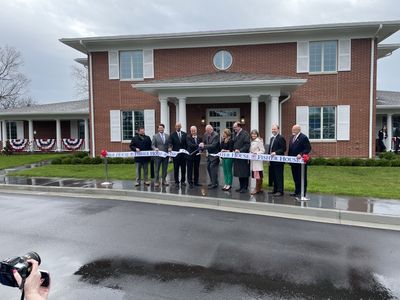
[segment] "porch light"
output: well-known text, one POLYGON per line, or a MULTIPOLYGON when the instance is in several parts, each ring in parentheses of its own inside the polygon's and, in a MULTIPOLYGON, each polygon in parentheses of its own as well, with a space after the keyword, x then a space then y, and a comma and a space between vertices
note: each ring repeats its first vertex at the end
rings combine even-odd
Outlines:
POLYGON ((204 116, 202 116, 201 119, 201 124, 204 125, 206 121, 204 116))
POLYGON ((243 116, 241 116, 240 121, 242 124, 245 124, 245 117, 243 116))

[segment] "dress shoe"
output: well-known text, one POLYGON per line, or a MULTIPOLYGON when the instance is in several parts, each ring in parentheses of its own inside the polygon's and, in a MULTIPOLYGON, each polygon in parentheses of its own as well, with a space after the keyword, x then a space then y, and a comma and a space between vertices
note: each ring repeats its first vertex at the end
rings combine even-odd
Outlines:
POLYGON ((235 189, 235 191, 240 193, 242 190, 241 188, 237 188, 239 189, 235 189))
POLYGON ((179 186, 179 183, 176 183, 175 185, 175 189, 176 187, 178 190, 179 186))
POLYGON ((241 189, 239 193, 247 193, 248 191, 248 189, 241 189))
POLYGON ((140 186, 140 182, 136 182, 135 185, 136 186, 140 186))
POLYGON ((233 187, 228 185, 226 189, 224 190, 226 191, 228 191, 233 187))
POLYGON ((209 183, 211 184, 206 185, 209 187, 210 187, 214 184, 209 183))
POLYGON ((185 182, 181 182, 181 186, 186 186, 186 183, 185 182))
POLYGON ((194 187, 193 183, 190 183, 189 186, 189 188, 193 188, 194 187))
POLYGON ((154 187, 159 187, 160 186, 159 182, 155 182, 154 187))
POLYGON ((151 184, 151 182, 150 181, 146 181, 143 183, 147 186, 151 184))
POLYGON ((297 197, 301 196, 300 195, 295 193, 290 193, 290 196, 297 197))
POLYGON ((283 196, 283 193, 279 192, 278 192, 277 192, 272 195, 274 196, 280 196, 278 197, 283 196))
POLYGON ((195 183, 194 186, 199 186, 197 187, 202 186, 201 184, 197 183, 195 183))
POLYGON ((212 185, 207 188, 209 189, 213 189, 218 188, 218 185, 212 185))
POLYGON ((169 186, 169 183, 164 181, 163 183, 162 181, 162 185, 165 186, 169 186))
POLYGON ((276 193, 276 191, 272 191, 268 192, 268 194, 272 195, 276 193))

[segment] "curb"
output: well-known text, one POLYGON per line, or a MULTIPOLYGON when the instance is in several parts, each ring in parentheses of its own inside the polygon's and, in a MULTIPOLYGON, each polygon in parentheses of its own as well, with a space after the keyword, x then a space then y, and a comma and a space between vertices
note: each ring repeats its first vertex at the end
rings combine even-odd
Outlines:
POLYGON ((400 216, 379 215, 375 214, 358 212, 344 211, 336 209, 327 209, 307 207, 293 206, 279 204, 255 202, 249 202, 237 200, 197 196, 167 194, 144 191, 140 191, 113 189, 106 189, 71 187, 33 186, 0 184, 0 190, 6 191, 11 193, 30 192, 55 194, 72 197, 96 197, 104 199, 170 205, 210 209, 240 213, 269 216, 325 223, 356 226, 372 228, 396 230, 400 232, 400 216))

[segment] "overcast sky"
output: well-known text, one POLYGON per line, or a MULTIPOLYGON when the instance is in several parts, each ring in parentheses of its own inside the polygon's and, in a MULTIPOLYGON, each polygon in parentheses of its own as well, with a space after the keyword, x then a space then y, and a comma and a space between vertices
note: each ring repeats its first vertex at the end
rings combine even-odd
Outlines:
MULTIPOLYGON (((76 64, 72 59, 84 56, 75 50, 59 42, 58 38, 131 34, 160 33, 269 27, 350 22, 400 20, 400 1, 395 0, 233 0, 97 0, 0 0, 0 46, 8 45, 17 48, 21 53, 25 63, 22 70, 31 80, 29 93, 38 103, 44 103, 76 100, 71 73, 71 65, 76 64)), ((400 49, 391 56, 378 61, 378 89, 385 90, 400 91, 400 49)), ((387 39, 383 43, 400 43, 400 32, 387 39)))

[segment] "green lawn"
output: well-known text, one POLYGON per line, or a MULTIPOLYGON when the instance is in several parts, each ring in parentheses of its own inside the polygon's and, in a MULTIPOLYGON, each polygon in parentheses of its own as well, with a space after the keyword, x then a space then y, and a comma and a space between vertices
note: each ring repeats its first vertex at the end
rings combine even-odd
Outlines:
MULTIPOLYGON (((392 167, 376 167, 310 166, 308 169, 308 191, 314 193, 319 193, 339 195, 360 196, 365 196, 383 198, 400 199, 400 168, 392 167)), ((87 178, 104 179, 104 165, 49 165, 41 167, 17 172, 12 174, 18 176, 55 177, 78 178, 87 178)), ((109 164, 109 179, 135 180, 135 164, 109 164)), ((285 166, 285 191, 294 191, 294 185, 292 179, 291 171, 289 166, 285 166)), ((267 188, 268 179, 264 178, 264 188, 267 188)), ((268 168, 266 165, 264 174, 268 174, 268 168)), ((172 164, 169 164, 169 172, 173 169, 172 164)))
MULTIPOLYGON (((335 166, 310 166, 308 169, 308 192, 339 195, 364 196, 381 198, 400 199, 400 168, 394 167, 357 167, 335 166)), ((285 190, 294 191, 294 186, 290 166, 285 166, 284 176, 285 178, 285 190)), ((266 167, 264 174, 268 174, 268 170, 266 167)), ((267 178, 263 183, 266 188, 267 178)))
POLYGON ((64 157, 69 154, 61 154, 57 153, 59 154, 22 154, 4 155, 0 155, 0 169, 3 169, 18 166, 34 163, 42 161, 49 160, 60 157, 64 157))

